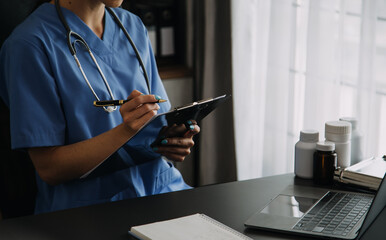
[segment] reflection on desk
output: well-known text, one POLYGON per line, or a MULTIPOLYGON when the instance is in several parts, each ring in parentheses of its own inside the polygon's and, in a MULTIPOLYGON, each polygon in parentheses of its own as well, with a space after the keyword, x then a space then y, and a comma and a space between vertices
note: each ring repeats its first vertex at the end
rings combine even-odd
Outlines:
POLYGON ((279 195, 273 200, 273 201, 262 210, 262 213, 271 214, 282 216, 295 217, 302 217, 312 206, 314 204, 318 201, 318 199, 295 196, 279 195))

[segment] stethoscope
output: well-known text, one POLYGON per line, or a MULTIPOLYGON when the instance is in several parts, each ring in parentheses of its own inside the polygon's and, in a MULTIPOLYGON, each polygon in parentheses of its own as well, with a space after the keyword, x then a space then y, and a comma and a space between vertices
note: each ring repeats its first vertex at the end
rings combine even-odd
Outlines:
MULTIPOLYGON (((86 41, 77 33, 71 30, 68 24, 63 15, 60 4, 59 5, 59 0, 55 0, 56 11, 57 11, 59 18, 66 30, 67 40, 67 45, 77 64, 85 81, 95 97, 97 101, 101 101, 100 99, 94 90, 87 77, 81 65, 79 60, 76 55, 76 51, 75 44, 79 43, 83 44, 96 66, 102 78, 112 100, 115 100, 115 98, 105 76, 100 67, 89 47, 86 41), (75 40, 71 43, 71 38, 72 36, 75 40)), ((122 23, 110 7, 106 7, 107 11, 112 15, 115 21, 124 33, 133 48, 137 58, 143 71, 149 93, 151 93, 150 85, 147 73, 141 57, 136 47, 129 34, 125 28, 122 23)), ((107 112, 112 112, 116 110, 118 106, 104 106, 103 109, 107 112)))

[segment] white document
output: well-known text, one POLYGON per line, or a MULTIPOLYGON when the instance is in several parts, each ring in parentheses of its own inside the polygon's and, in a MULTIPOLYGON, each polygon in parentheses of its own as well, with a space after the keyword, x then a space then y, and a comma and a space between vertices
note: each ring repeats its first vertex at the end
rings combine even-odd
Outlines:
POLYGON ((145 240, 197 240, 195 239, 204 240, 236 240, 240 239, 245 240, 252 240, 252 239, 221 223, 203 214, 195 214, 179 218, 132 227, 130 232, 145 240))

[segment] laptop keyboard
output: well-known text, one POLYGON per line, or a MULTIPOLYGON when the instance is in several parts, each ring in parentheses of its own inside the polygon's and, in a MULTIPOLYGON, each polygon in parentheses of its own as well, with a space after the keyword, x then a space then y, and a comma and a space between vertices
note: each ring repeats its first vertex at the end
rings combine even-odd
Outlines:
POLYGON ((330 235, 342 236, 346 236, 366 213, 372 202, 373 197, 364 195, 347 193, 330 192, 324 196, 319 203, 312 208, 292 229, 304 231, 322 233, 330 235))

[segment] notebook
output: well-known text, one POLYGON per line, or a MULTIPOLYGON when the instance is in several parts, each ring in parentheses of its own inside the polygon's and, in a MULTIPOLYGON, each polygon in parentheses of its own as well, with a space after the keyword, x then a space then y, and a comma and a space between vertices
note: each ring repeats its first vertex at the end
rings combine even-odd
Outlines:
POLYGON ((245 223, 245 227, 302 235, 325 238, 346 239, 359 239, 376 218, 386 205, 386 183, 384 174, 383 179, 375 196, 371 194, 366 194, 354 192, 328 190, 321 188, 298 186, 290 186, 272 200, 261 210, 252 215, 245 223))
POLYGON ((204 214, 195 214, 186 216, 169 220, 163 221, 132 227, 129 232, 130 235, 137 236, 137 239, 150 240, 200 240, 252 240, 252 239, 204 214))
POLYGON ((383 176, 386 171, 386 156, 381 157, 374 157, 363 161, 346 168, 342 169, 337 169, 334 174, 334 180, 339 183, 346 184, 352 186, 356 186, 361 187, 365 189, 372 190, 377 190, 382 180, 383 176))

